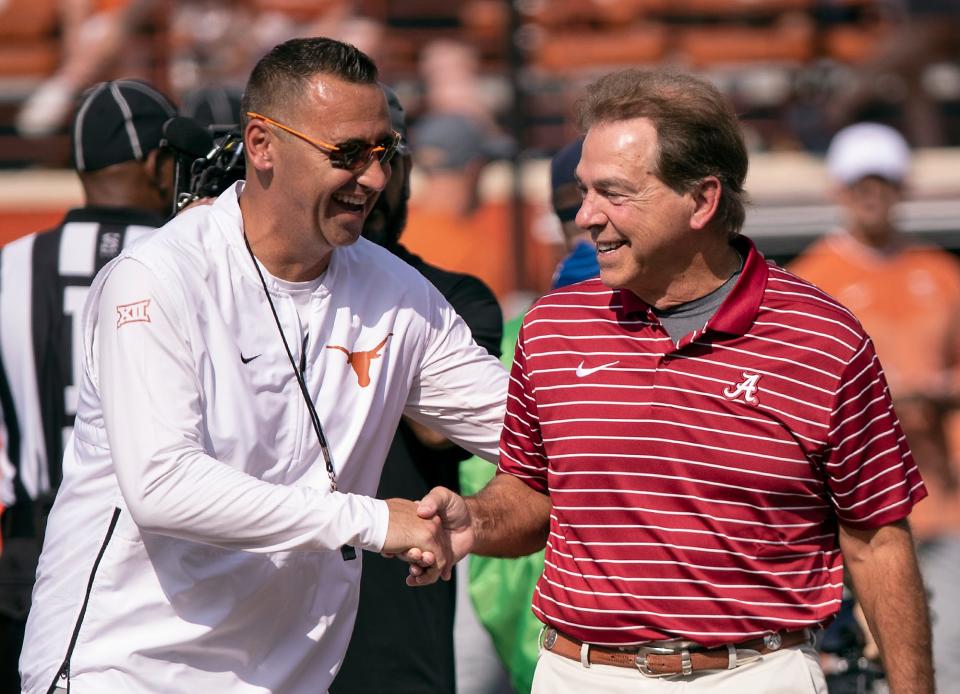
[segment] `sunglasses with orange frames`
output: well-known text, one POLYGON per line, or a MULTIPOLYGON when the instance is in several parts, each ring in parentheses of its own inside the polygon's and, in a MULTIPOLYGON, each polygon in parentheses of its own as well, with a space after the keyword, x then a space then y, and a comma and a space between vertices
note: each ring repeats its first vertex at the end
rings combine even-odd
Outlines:
POLYGON ((315 139, 275 120, 255 112, 247 112, 246 115, 251 118, 261 120, 303 140, 324 152, 333 167, 353 171, 359 171, 368 166, 376 156, 382 164, 388 164, 396 153, 401 140, 401 135, 394 130, 389 137, 378 143, 369 143, 355 142, 339 145, 335 145, 315 139))

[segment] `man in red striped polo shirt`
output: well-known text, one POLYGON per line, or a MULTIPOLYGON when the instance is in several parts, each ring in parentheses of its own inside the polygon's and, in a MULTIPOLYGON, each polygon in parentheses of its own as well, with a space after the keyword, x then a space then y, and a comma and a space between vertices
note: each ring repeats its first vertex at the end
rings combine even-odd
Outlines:
MULTIPOLYGON (((748 239, 740 236, 747 157, 736 115, 714 87, 690 76, 630 70, 609 75, 589 87, 578 114, 587 133, 577 173, 584 199, 577 221, 597 242, 601 277, 547 294, 529 311, 519 336, 501 445, 500 473, 482 492, 466 500, 437 488, 420 505, 421 516, 441 513, 457 552, 519 556, 546 544, 545 568, 534 595, 533 610, 546 625, 533 691, 556 693, 663 691, 709 692, 827 692, 809 633, 832 618, 839 606, 845 564, 881 648, 892 692, 932 692, 928 617, 906 516, 926 492, 897 420, 872 343, 852 314, 814 286, 765 261, 748 239)), ((410 584, 435 581, 434 570, 413 569, 410 584)))

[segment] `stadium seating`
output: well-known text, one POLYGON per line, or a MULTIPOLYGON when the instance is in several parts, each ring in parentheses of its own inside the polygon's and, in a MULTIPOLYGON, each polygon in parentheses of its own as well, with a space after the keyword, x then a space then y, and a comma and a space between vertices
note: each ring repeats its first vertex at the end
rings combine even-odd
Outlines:
MULTIPOLYGON (((353 11, 385 27, 383 52, 379 59, 383 77, 410 97, 412 119, 417 117, 417 96, 423 92, 418 71, 421 49, 436 39, 457 39, 475 47, 484 77, 502 82, 504 92, 509 92, 510 63, 514 60, 527 151, 550 153, 570 134, 564 125, 576 93, 591 75, 621 66, 664 64, 709 75, 737 95, 739 107, 748 119, 757 114, 765 120, 759 133, 773 132, 763 146, 790 145, 789 101, 796 95, 777 90, 785 98, 780 105, 750 101, 755 90, 738 88, 739 81, 755 79, 755 72, 780 84, 809 84, 814 76, 867 61, 891 29, 877 12, 878 0, 659 0, 447 0, 253 0, 252 7, 286 14, 305 25, 325 13, 353 11)), ((7 0, 0 8, 0 139, 9 134, 17 105, 41 79, 53 72, 60 57, 58 0, 7 0)), ((177 49, 166 40, 166 24, 160 16, 142 39, 158 64, 151 74, 160 75, 167 70, 177 49)), ((0 148, 0 167, 22 162, 23 153, 14 144, 0 148)), ((169 4, 157 2, 156 13, 169 12, 169 4)))
POLYGON ((27 79, 43 77, 53 72, 59 59, 59 45, 57 40, 58 20, 56 0, 6 0, 5 4, 0 4, 0 78, 16 78, 27 79))

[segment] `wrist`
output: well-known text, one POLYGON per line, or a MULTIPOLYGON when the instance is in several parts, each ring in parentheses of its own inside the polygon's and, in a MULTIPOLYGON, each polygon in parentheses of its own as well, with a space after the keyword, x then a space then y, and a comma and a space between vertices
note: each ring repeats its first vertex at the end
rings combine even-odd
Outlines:
POLYGON ((472 536, 472 545, 469 551, 474 552, 477 546, 483 542, 485 535, 483 531, 483 511, 482 506, 476 496, 464 497, 469 524, 469 531, 472 536))

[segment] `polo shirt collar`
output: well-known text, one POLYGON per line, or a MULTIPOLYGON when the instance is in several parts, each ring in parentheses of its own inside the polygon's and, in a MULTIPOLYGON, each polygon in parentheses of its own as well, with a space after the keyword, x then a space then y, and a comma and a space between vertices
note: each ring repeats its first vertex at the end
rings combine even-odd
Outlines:
POLYGON ((70 209, 65 216, 64 223, 77 222, 91 222, 103 224, 134 225, 153 227, 157 228, 164 225, 168 218, 161 215, 140 209, 124 207, 92 206, 70 209))
MULTIPOLYGON (((766 286, 768 275, 768 267, 765 259, 749 238, 739 235, 731 242, 735 249, 745 258, 743 267, 737 282, 716 313, 706 326, 707 330, 716 331, 734 335, 743 335, 749 330, 758 312, 766 286)), ((626 289, 620 289, 620 298, 624 313, 646 313, 650 311, 649 305, 631 291, 626 289)))
POLYGON ((745 257, 744 266, 740 276, 733 289, 708 324, 708 329, 735 335, 743 335, 748 332, 756 317, 765 291, 769 272, 767 261, 748 237, 738 236, 733 241, 733 247, 745 257))

